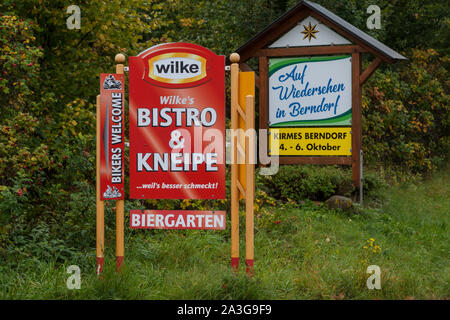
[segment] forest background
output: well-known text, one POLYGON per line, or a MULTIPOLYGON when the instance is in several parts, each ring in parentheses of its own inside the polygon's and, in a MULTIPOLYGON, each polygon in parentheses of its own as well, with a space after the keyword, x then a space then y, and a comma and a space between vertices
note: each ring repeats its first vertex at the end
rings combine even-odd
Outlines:
MULTIPOLYGON (((48 262, 77 264, 88 268, 95 264, 95 131, 96 97, 99 93, 99 73, 114 72, 114 56, 119 52, 131 57, 156 44, 179 41, 193 42, 226 56, 298 2, 291 0, 218 0, 200 1, 178 0, 115 0, 101 1, 27 0, 19 1, 3 0, 0 7, 0 254, 5 270, 15 270, 25 263, 48 262), (66 7, 76 3, 81 9, 81 29, 68 30, 66 7)), ((449 1, 401 0, 316 0, 323 6, 407 57, 407 61, 391 65, 383 64, 364 86, 362 103, 363 113, 363 150, 366 171, 364 186, 371 204, 382 200, 378 190, 401 183, 414 183, 437 172, 447 173, 450 145, 449 80, 450 8, 449 1), (367 30, 367 6, 375 4, 381 8, 381 29, 367 30)), ((309 201, 323 201, 333 194, 356 195, 351 185, 351 171, 338 167, 284 166, 274 178, 257 177, 257 213, 265 212, 263 207, 275 202, 303 204, 309 201)), ((229 208, 229 202, 172 200, 127 201, 126 211, 132 208, 186 209, 229 208)), ((106 209, 106 246, 114 247, 114 213, 112 202, 106 209)), ((250 62, 257 72, 257 62, 250 62)), ((132 237, 127 229, 127 238, 132 237)), ((364 60, 365 66, 371 61, 364 60)))

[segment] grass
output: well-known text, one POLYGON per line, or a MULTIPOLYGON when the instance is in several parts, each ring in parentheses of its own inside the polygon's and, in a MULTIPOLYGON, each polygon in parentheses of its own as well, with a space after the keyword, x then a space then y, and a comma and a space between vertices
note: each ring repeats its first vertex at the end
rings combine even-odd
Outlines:
MULTIPOLYGON (((263 208, 256 218, 255 247, 255 278, 245 276, 245 267, 241 265, 239 275, 232 274, 229 266, 230 258, 229 224, 227 231, 173 231, 127 230, 126 261, 121 274, 115 274, 113 249, 109 248, 105 262, 105 268, 101 281, 95 275, 94 248, 81 262, 81 290, 68 290, 66 267, 73 263, 61 264, 29 258, 13 268, 6 262, 0 265, 0 299, 412 299, 447 299, 450 293, 449 259, 450 249, 449 233, 450 189, 448 174, 443 174, 420 184, 393 187, 386 191, 384 204, 377 207, 365 207, 350 213, 332 211, 308 201, 300 207, 286 204, 263 208), (381 290, 368 290, 366 267, 374 264, 381 268, 381 290)), ((241 228, 241 244, 244 244, 244 228, 241 228)), ((245 254, 245 247, 241 245, 241 254, 245 254)))

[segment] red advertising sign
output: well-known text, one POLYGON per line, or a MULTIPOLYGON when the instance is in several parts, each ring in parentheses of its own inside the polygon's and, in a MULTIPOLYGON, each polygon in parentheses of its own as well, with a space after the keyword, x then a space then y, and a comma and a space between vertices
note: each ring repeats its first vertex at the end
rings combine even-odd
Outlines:
POLYGON ((101 200, 115 200, 124 199, 124 103, 124 74, 101 74, 100 79, 100 96, 101 114, 100 175, 100 196, 101 200))
POLYGON ((187 43, 171 43, 152 47, 134 57, 129 57, 130 105, 129 111, 130 131, 130 198, 137 199, 225 199, 225 156, 224 152, 225 128, 225 63, 224 56, 219 56, 204 47, 187 43))
POLYGON ((212 211, 166 210, 130 210, 130 228, 135 229, 194 229, 217 230, 225 230, 226 220, 226 211, 212 211))

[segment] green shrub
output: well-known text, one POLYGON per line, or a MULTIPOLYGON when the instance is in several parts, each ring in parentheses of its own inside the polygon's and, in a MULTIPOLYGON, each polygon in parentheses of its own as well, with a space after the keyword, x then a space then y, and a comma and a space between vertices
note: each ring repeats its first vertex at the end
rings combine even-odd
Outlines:
POLYGON ((39 77, 40 67, 39 60, 43 55, 42 47, 38 47, 35 36, 35 32, 36 26, 29 20, 20 19, 16 16, 12 14, 8 14, 2 15, 0 12, 0 100, 1 111, 0 116, 0 120, 13 116, 19 112, 30 112, 32 103, 27 102, 35 98, 34 86, 39 85, 39 77))
POLYGON ((287 200, 290 199, 297 201, 308 199, 315 200, 325 200, 332 195, 338 190, 345 195, 349 195, 353 190, 351 184, 347 186, 346 182, 351 181, 351 176, 348 178, 348 173, 340 169, 336 166, 315 166, 303 165, 299 166, 293 165, 285 165, 280 167, 279 172, 272 176, 265 177, 263 181, 268 193, 275 198, 279 198, 287 200))
MULTIPOLYGON (((301 201, 308 199, 315 201, 323 201, 336 194, 350 197, 356 191, 352 183, 352 177, 351 168, 343 168, 338 166, 288 165, 280 166, 279 172, 272 176, 263 176, 257 180, 258 187, 263 189, 271 196, 278 199, 301 201)), ((380 189, 387 185, 383 177, 378 173, 368 171, 364 173, 363 187, 365 195, 370 196, 375 196, 380 189)))
POLYGON ((435 50, 431 49, 426 50, 412 49, 407 55, 410 60, 399 64, 382 72, 378 71, 364 87, 362 104, 363 114, 363 147, 366 163, 372 166, 383 167, 391 166, 397 170, 409 173, 423 173, 441 166, 447 162, 450 152, 450 103, 448 71, 449 56, 441 57, 435 50))

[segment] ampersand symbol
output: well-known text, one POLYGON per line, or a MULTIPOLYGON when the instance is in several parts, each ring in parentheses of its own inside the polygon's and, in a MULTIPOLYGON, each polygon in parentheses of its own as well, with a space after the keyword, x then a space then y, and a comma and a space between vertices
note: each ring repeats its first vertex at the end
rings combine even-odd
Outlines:
POLYGON ((173 149, 180 149, 184 148, 184 138, 181 138, 180 140, 181 134, 178 130, 175 130, 171 132, 171 138, 169 142, 169 146, 173 149))

